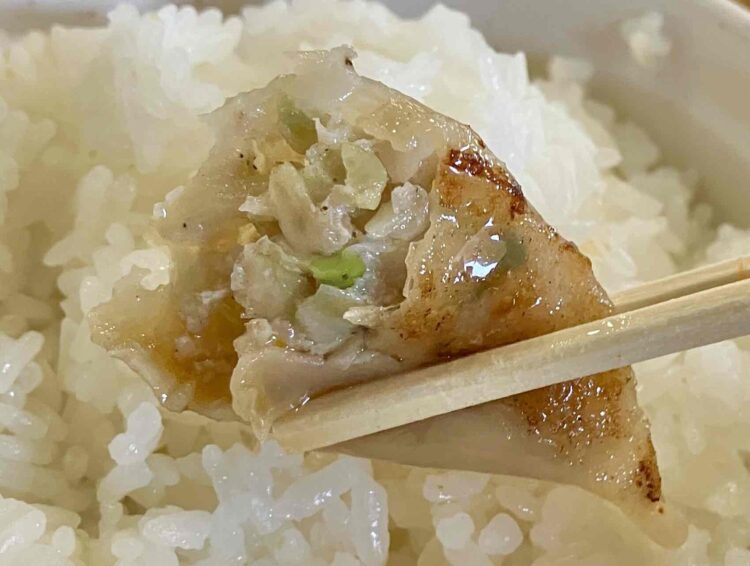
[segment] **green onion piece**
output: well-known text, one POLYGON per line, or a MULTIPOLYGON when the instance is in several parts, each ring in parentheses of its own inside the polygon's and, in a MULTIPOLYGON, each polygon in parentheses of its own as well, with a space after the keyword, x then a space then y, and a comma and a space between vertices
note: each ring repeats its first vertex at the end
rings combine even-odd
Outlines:
POLYGON ((302 154, 313 144, 317 141, 317 134, 314 120, 301 111, 288 97, 284 96, 279 100, 278 107, 278 116, 282 135, 293 149, 302 154))
POLYGON ((521 241, 514 237, 510 237, 505 240, 507 247, 507 249, 501 263, 502 267, 508 270, 512 269, 521 265, 526 261, 527 257, 526 248, 521 241))
POLYGON ((314 278, 321 284, 331 285, 340 289, 344 289, 352 286, 357 278, 361 277, 365 271, 365 264, 361 257, 355 253, 345 251, 329 256, 317 256, 310 262, 309 267, 314 278))

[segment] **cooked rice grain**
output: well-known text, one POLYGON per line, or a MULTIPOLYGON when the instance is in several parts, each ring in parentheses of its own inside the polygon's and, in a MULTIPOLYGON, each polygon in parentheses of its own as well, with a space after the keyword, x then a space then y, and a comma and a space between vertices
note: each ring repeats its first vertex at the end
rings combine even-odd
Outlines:
MULTIPOLYGON (((239 18, 171 6, 143 15, 127 4, 111 11, 106 29, 54 29, 0 40, 0 486, 0 562, 11 564, 303 564, 366 565, 389 564, 492 564, 548 566, 570 564, 747 564, 750 553, 750 479, 745 458, 750 430, 750 343, 728 342, 643 364, 638 370, 641 401, 650 416, 667 498, 685 511, 692 523, 689 540, 675 552, 657 548, 612 506, 581 490, 520 479, 434 471, 321 455, 286 455, 272 442, 257 448, 241 426, 162 412, 146 384, 91 342, 84 314, 110 297, 114 281, 133 268, 143 269, 143 285, 155 287, 168 277, 168 256, 144 250, 143 234, 154 205, 198 168, 212 142, 201 118, 238 92, 260 86, 291 67, 287 52, 349 43, 358 50, 357 69, 473 126, 513 172, 536 208, 592 258, 599 279, 612 292, 674 271, 681 266, 750 252, 750 234, 729 226, 708 229, 709 210, 692 202, 696 176, 660 164, 659 150, 644 131, 585 94, 590 67, 559 58, 551 59, 549 78, 530 82, 524 56, 495 53, 462 15, 438 5, 417 21, 402 21, 379 5, 361 1, 301 0, 245 9, 239 18)), ((625 30, 632 44, 637 38, 630 26, 625 30)))

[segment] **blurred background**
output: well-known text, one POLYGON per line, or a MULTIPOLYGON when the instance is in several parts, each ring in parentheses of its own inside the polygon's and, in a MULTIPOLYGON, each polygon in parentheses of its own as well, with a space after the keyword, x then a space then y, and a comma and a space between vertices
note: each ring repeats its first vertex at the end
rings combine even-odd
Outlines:
MULTIPOLYGON (((107 10, 124 0, 0 0, 0 27, 6 30, 22 30, 30 27, 53 23, 70 24, 88 21, 93 25, 102 21, 107 10)), ((251 4, 262 4, 262 0, 130 0, 130 3, 145 9, 150 9, 167 4, 191 4, 197 8, 220 6, 225 13, 238 12, 244 6, 251 4)), ((509 6, 519 3, 515 0, 498 0, 487 2, 480 0, 441 0, 442 4, 453 6, 469 13, 476 12, 478 7, 495 11, 501 6, 505 9, 509 6)), ((381 0, 395 11, 404 16, 421 14, 436 1, 432 0, 409 0, 395 1, 381 0)), ((645 9, 663 10, 665 3, 661 0, 638 1, 628 0, 627 5, 636 13, 645 9)), ((744 6, 750 9, 750 0, 728 0, 744 6)), ((592 3, 597 0, 587 0, 578 4, 592 3)), ((481 20, 475 20, 475 25, 481 25, 481 20)))
MULTIPOLYGON (((40 25, 44 20, 49 26, 53 23, 70 24, 88 21, 93 24, 101 22, 106 11, 123 0, 0 0, 0 27, 6 30, 25 30, 31 25, 40 25)), ((263 0, 170 0, 129 0, 130 3, 145 9, 151 9, 168 3, 183 4, 191 4, 199 8, 218 6, 226 13, 237 12, 245 5, 263 3, 263 0)), ((406 0, 402 1, 384 1, 397 12, 404 16, 422 14, 435 0, 406 0)), ((488 2, 481 0, 442 0, 441 3, 459 8, 469 12, 475 11, 477 6, 488 7, 495 11, 500 7, 517 3, 512 0, 499 0, 488 2)), ((649 5, 656 10, 663 10, 663 1, 653 0, 649 2, 633 2, 629 0, 626 4, 632 4, 634 12, 643 9, 643 4, 649 5)), ((730 0, 745 7, 750 8, 750 0, 730 0)))

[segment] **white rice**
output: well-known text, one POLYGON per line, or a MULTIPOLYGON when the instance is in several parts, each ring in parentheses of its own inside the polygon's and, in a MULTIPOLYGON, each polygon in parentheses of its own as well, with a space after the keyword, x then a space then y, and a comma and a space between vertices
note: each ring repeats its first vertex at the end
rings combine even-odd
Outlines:
POLYGON ((663 30, 664 24, 664 15, 658 12, 647 12, 640 16, 623 21, 620 27, 621 34, 625 40, 632 55, 637 64, 646 69, 656 69, 671 51, 672 44, 670 39, 665 34, 663 30))
POLYGON ((311 564, 475 565, 750 564, 750 478, 745 457, 750 447, 750 343, 729 342, 650 362, 638 368, 640 399, 650 417, 667 499, 684 510, 691 522, 690 538, 680 550, 661 550, 612 506, 581 490, 528 480, 429 470, 315 454, 286 456, 272 442, 258 448, 241 425, 212 423, 194 415, 164 413, 142 380, 91 343, 84 313, 111 296, 113 282, 135 265, 148 271, 143 286, 156 287, 168 277, 168 256, 143 250, 142 236, 155 203, 184 182, 204 158, 212 141, 200 118, 238 92, 259 86, 290 67, 285 52, 350 43, 358 49, 357 69, 475 127, 516 176, 539 211, 592 258, 599 279, 611 292, 676 271, 678 267, 750 253, 750 234, 729 226, 708 229, 709 209, 692 202, 697 176, 660 164, 660 152, 644 131, 585 94, 590 67, 555 57, 549 64, 549 80, 529 81, 524 55, 495 54, 463 15, 438 6, 417 21, 400 21, 380 5, 359 1, 303 0, 245 9, 241 17, 224 19, 219 12, 169 7, 144 16, 125 4, 112 12, 106 29, 54 29, 16 39, 0 38, 0 493, 0 564, 311 564))

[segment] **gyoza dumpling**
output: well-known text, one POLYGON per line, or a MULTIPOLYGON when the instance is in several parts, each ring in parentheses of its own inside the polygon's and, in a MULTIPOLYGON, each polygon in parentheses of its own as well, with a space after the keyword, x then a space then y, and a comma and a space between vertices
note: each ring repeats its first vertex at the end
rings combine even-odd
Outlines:
MULTIPOLYGON (((98 308, 91 317, 94 339, 146 376, 170 410, 192 409, 219 418, 239 418, 249 422, 260 437, 267 435, 274 419, 326 390, 536 336, 611 314, 612 305, 592 274, 590 262, 542 220, 525 199, 517 182, 472 130, 375 81, 356 75, 348 49, 304 54, 295 74, 274 79, 266 88, 238 96, 212 115, 217 143, 199 172, 161 206, 152 242, 170 247, 174 269, 169 285, 150 292, 140 287, 138 272, 119 283, 112 301, 98 308)), ((646 420, 636 402, 633 373, 629 368, 572 381, 351 442, 341 449, 360 454, 434 466, 445 465, 445 453, 453 451, 455 465, 576 484, 645 514, 660 513, 660 478, 646 420)))

